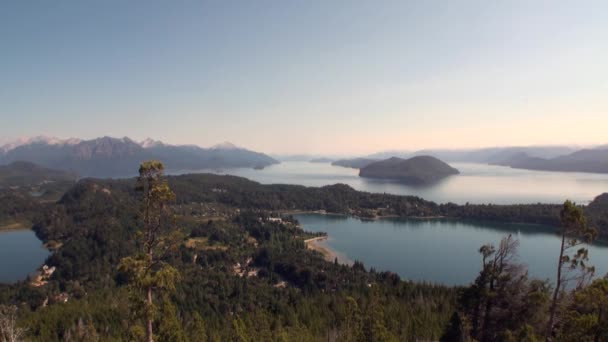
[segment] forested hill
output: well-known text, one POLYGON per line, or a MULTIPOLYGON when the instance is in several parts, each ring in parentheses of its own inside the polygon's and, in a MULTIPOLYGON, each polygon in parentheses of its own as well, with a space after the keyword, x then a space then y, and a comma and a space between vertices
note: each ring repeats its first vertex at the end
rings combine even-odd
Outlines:
MULTIPOLYGON (((359 340, 398 341, 434 340, 458 330, 460 314, 475 317, 467 308, 479 308, 471 299, 483 301, 485 292, 474 293, 477 283, 465 290, 403 281, 395 273, 367 270, 360 261, 351 266, 325 261, 322 255, 307 249, 304 241, 316 235, 303 231, 288 214, 277 220, 277 213, 298 210, 321 210, 365 217, 396 215, 411 217, 444 217, 557 224, 560 205, 516 205, 508 206, 437 204, 417 197, 359 192, 342 183, 318 188, 289 185, 263 185, 240 177, 205 174, 166 177, 177 199, 171 206, 177 245, 161 260, 178 270, 180 276, 174 292, 159 308, 162 319, 155 326, 159 341, 278 341, 359 340)), ((4 214, 23 212, 33 221, 36 234, 54 250, 45 263, 56 271, 47 279, 0 286, 0 310, 4 304, 19 306, 19 324, 27 328, 27 340, 40 341, 91 340, 127 340, 131 333, 129 277, 117 267, 123 259, 138 254, 140 198, 136 192, 134 179, 111 180, 83 179, 73 186, 56 203, 28 206, 36 199, 22 195, 19 203, 11 200, 17 194, 0 192, 0 203, 4 203, 2 195, 14 206, 4 214)), ((498 289, 519 289, 497 296, 505 300, 507 318, 493 312, 491 330, 495 334, 512 331, 521 332, 532 322, 527 315, 512 315, 525 309, 532 316, 542 314, 548 287, 542 282, 529 282, 526 275, 516 275, 517 284, 507 283, 498 289)), ((589 213, 601 215, 608 195, 602 195, 588 209, 589 213)), ((542 331, 542 319, 533 319, 536 332, 542 331)))
POLYGON ((17 161, 6 165, 0 165, 0 188, 27 186, 33 186, 55 182, 71 182, 76 180, 76 175, 69 172, 51 169, 39 166, 28 162, 17 161))
MULTIPOLYGON (((560 205, 552 204, 517 204, 511 205, 475 204, 459 205, 452 203, 439 204, 414 196, 404 196, 356 191, 345 183, 321 187, 308 187, 296 185, 284 185, 280 184, 264 185, 241 177, 210 174, 189 174, 168 177, 169 184, 176 194, 178 203, 185 204, 196 202, 210 203, 215 202, 236 208, 279 211, 290 211, 294 210, 313 211, 323 210, 327 212, 358 216, 362 218, 375 218, 383 216, 393 216, 424 218, 440 217, 522 223, 558 225, 560 205)), ((608 238, 608 206, 605 199, 608 195, 604 194, 585 209, 590 223, 598 228, 602 238, 608 238)), ((98 184, 103 187, 117 188, 126 193, 132 192, 134 179, 118 180, 101 180, 89 179, 81 182, 76 188, 89 184, 98 184)))
MULTIPOLYGON (((175 190, 176 202, 172 207, 180 246, 163 260, 180 271, 180 279, 174 294, 160 308, 163 319, 157 327, 159 341, 316 341, 332 336, 341 340, 381 339, 394 341, 415 339, 438 340, 455 307, 456 289, 442 286, 405 282, 393 273, 368 270, 360 263, 350 266, 325 261, 322 255, 307 249, 304 240, 316 236, 305 232, 289 216, 278 222, 269 219, 270 212, 263 209, 303 206, 311 209, 320 207, 338 210, 355 204, 357 193, 346 187, 307 188, 295 186, 265 186, 238 177, 206 175, 168 177, 170 186, 175 190)), ((35 219, 34 229, 40 238, 55 250, 45 263, 56 270, 45 285, 25 283, 0 287, 0 303, 19 304, 21 325, 27 326, 27 341, 56 341, 71 340, 68 336, 78 336, 80 341, 109 340, 130 340, 129 294, 126 275, 117 269, 121 259, 137 254, 138 214, 140 207, 134 179, 118 180, 83 179, 65 193, 56 204, 44 208, 35 219)))

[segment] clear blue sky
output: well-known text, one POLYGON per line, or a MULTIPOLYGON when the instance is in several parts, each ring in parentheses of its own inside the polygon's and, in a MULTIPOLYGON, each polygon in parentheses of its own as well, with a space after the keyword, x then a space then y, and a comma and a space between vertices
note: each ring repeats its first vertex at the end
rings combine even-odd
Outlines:
POLYGON ((283 1, 44 1, 0 1, 0 142, 31 135, 90 138, 103 135, 158 138, 170 143, 192 143, 206 146, 227 140, 252 149, 277 153, 363 153, 389 149, 577 143, 584 144, 608 142, 608 1, 283 1))

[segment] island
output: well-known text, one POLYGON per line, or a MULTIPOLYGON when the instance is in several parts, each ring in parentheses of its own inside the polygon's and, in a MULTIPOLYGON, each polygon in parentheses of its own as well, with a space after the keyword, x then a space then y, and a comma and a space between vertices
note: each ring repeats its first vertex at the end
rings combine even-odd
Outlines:
POLYGON ((446 163, 432 156, 418 156, 407 159, 394 157, 384 160, 372 163, 360 169, 359 177, 397 180, 406 183, 423 185, 435 182, 449 176, 459 174, 458 170, 450 166, 446 163))

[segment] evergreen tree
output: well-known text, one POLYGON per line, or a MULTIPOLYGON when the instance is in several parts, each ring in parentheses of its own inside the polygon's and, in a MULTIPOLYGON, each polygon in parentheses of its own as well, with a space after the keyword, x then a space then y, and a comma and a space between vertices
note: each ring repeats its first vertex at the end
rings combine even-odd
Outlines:
MULTIPOLYGON (((159 300, 165 292, 175 291, 175 283, 179 278, 179 272, 164 260, 177 248, 177 240, 180 234, 173 228, 173 218, 170 211, 169 203, 176 199, 163 176, 164 165, 157 161, 148 161, 141 164, 137 181, 136 189, 142 196, 141 210, 140 214, 142 229, 138 233, 139 253, 135 256, 123 258, 120 263, 119 270, 127 275, 129 280, 130 297, 132 302, 132 310, 135 318, 145 321, 145 340, 150 342, 154 340, 153 326, 158 317, 158 310, 154 300, 155 292, 159 300)), ((133 329, 136 335, 140 334, 140 329, 133 329)))
POLYGON ((198 312, 193 312, 188 328, 188 334, 190 342, 201 341, 207 341, 207 335, 203 319, 198 312))
POLYGON ((162 304, 162 307, 160 311, 160 315, 158 329, 158 340, 165 342, 185 342, 186 340, 185 334, 176 309, 169 299, 165 299, 162 304))
POLYGON ((345 313, 340 334, 340 341, 351 342, 358 341, 361 339, 362 323, 362 317, 361 312, 358 305, 356 301, 353 297, 348 296, 345 300, 346 302, 345 309, 345 313))
POLYGON ((608 275, 605 278, 596 280, 591 284, 583 289, 573 293, 571 303, 563 316, 561 326, 557 335, 559 340, 580 341, 608 341, 608 275))
POLYGON ((367 314, 363 326, 363 331, 364 339, 368 341, 382 342, 397 341, 389 332, 385 325, 384 318, 384 313, 381 306, 378 290, 375 285, 371 288, 370 301, 368 305, 367 314))

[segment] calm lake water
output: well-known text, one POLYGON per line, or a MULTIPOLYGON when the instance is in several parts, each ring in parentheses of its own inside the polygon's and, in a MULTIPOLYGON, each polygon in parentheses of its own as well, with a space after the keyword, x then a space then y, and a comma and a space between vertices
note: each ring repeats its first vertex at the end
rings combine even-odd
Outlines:
POLYGON ((458 169, 462 174, 449 177, 436 184, 429 186, 410 186, 396 182, 358 178, 358 170, 334 166, 327 163, 293 162, 284 162, 261 170, 245 169, 224 170, 217 172, 241 176, 265 184, 296 184, 308 186, 320 186, 341 183, 347 184, 358 190, 362 191, 403 195, 414 195, 440 203, 451 202, 462 204, 467 203, 493 203, 497 204, 534 203, 563 203, 567 198, 585 205, 598 195, 608 191, 608 174, 573 173, 521 170, 500 166, 469 163, 450 163, 450 165, 458 169))
POLYGON ((32 230, 19 230, 17 231, 10 231, 0 232, 0 283, 10 283, 25 279, 30 274, 34 272, 38 267, 42 265, 49 254, 49 251, 43 247, 41 242, 32 230))
MULTIPOLYGON (((313 214, 295 215, 305 230, 315 232, 328 232, 329 238, 324 244, 342 256, 352 260, 362 261, 366 267, 395 272, 405 279, 438 283, 449 285, 464 285, 473 281, 480 270, 481 260, 478 250, 481 245, 491 243, 497 246, 503 236, 511 234, 519 240, 519 263, 527 264, 530 275, 542 279, 553 279, 559 251, 560 241, 557 235, 551 233, 552 228, 534 225, 467 222, 452 220, 425 220, 385 219, 374 221, 364 221, 354 218, 342 216, 313 214)), ((597 275, 605 275, 608 271, 608 245, 589 246, 590 263, 596 266, 597 275)))

